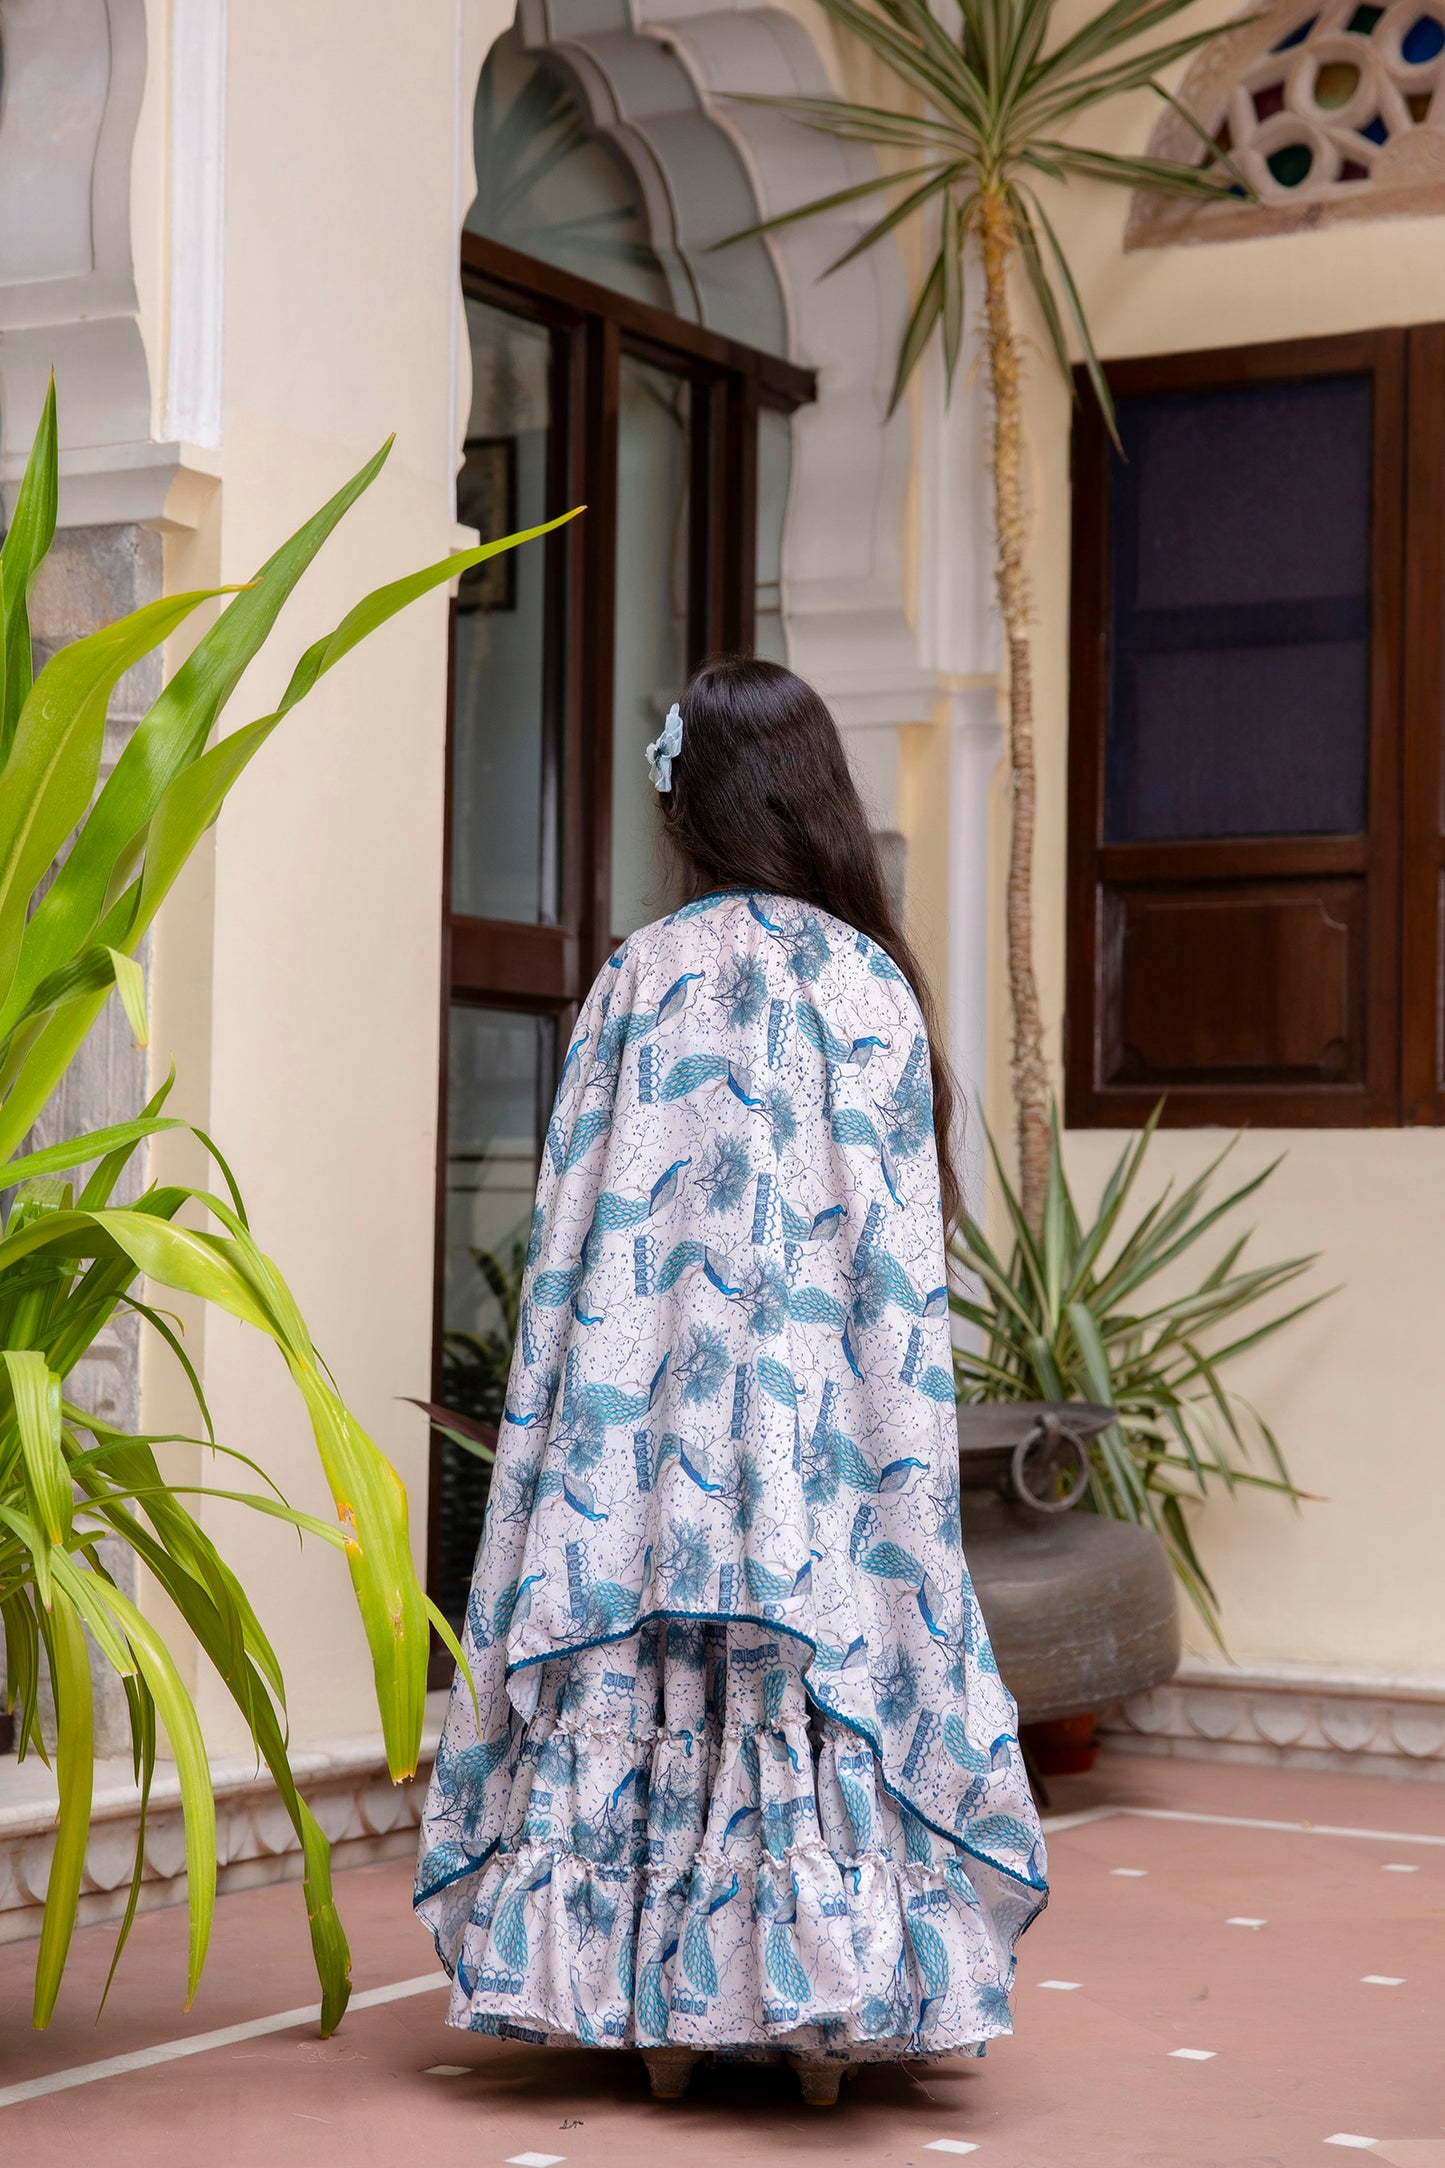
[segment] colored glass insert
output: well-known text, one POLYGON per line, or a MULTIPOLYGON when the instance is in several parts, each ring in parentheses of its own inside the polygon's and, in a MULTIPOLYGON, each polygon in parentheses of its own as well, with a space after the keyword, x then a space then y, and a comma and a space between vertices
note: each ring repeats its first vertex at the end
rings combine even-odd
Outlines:
POLYGON ((1295 47, 1303 42, 1315 26, 1318 16, 1311 16, 1270 49, 1275 54, 1295 47))
POLYGON ((1361 136, 1377 145, 1382 145, 1388 140, 1389 130, 1381 115, 1377 113, 1357 131, 1361 136))
POLYGON ((1412 119, 1418 125, 1424 123, 1428 117, 1432 101, 1429 93, 1407 95, 1405 102, 1412 119))
POLYGON ((1368 169, 1354 160, 1345 160, 1342 165, 1337 177, 1340 182, 1354 182, 1368 179, 1368 169))
POLYGON ((1372 34, 1384 12, 1383 7, 1371 5, 1360 5, 1355 8, 1345 27, 1347 32, 1368 36, 1372 34))
POLYGON ((1310 173, 1313 163, 1313 152, 1309 145, 1302 143, 1292 143, 1280 147, 1268 156, 1266 162, 1272 176, 1281 187, 1293 189, 1301 185, 1310 173))
POLYGON ((1283 110, 1284 104, 1284 86, 1281 81, 1253 90, 1251 97, 1257 119, 1262 122, 1283 110))
POLYGON ((1360 82, 1360 71, 1354 64, 1346 62, 1329 62, 1319 67, 1314 84, 1314 102, 1324 110, 1335 110, 1345 106, 1353 96, 1360 82))
POLYGON ((1445 27, 1433 16, 1421 15, 1401 39, 1401 57, 1410 66, 1421 65, 1435 58, 1445 47, 1445 27))

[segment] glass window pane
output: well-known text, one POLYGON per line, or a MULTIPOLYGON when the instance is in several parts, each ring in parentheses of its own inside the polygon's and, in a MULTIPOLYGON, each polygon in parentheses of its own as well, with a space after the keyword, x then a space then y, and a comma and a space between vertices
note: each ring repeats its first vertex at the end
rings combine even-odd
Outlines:
POLYGON ((792 466, 791 416, 776 409, 764 407, 759 409, 757 452, 756 613, 754 653, 785 666, 788 660, 781 596, 782 545, 792 466))
MULTIPOLYGON (((546 546, 536 544, 489 561, 462 579, 457 600, 454 669, 452 907, 458 913, 529 923, 555 923, 558 913, 556 784, 547 759, 546 546)), ((463 467, 457 485, 459 521, 479 529, 484 540, 538 524, 549 516, 551 333, 545 328, 469 298, 466 307, 474 383, 463 467)))
POLYGON ((1111 678, 1106 771, 1106 835, 1110 841, 1361 831, 1367 818, 1372 411, 1369 379, 1354 377, 1121 399, 1118 410, 1125 457, 1113 461, 1111 492, 1111 678))
MULTIPOLYGON (((555 1082, 556 1020, 471 1005, 453 1005, 450 1021, 443 1297, 444 1355, 443 1397, 447 1405, 494 1425, 499 1423, 510 1361, 514 1308, 529 1231, 540 1144, 555 1082)), ((442 1441, 437 1602, 451 1620, 461 1619, 485 1509, 490 1466, 450 1442, 442 1441)))
POLYGON ((688 664, 691 391, 687 380, 624 354, 620 363, 619 402, 616 640, 614 686, 611 893, 612 933, 619 938, 668 908, 665 867, 645 753, 686 680, 688 664))

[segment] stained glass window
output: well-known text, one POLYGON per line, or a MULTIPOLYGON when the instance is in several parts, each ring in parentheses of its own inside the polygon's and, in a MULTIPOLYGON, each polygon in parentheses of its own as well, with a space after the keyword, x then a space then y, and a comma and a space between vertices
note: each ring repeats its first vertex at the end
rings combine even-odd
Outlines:
POLYGON ((1180 91, 1181 102, 1203 131, 1206 143, 1176 111, 1164 116, 1150 141, 1150 152, 1199 164, 1228 184, 1234 200, 1202 206, 1140 193, 1130 218, 1132 243, 1166 242, 1187 225, 1192 235, 1218 237, 1290 224, 1292 214, 1356 216, 1445 208, 1445 0, 1393 0, 1388 7, 1337 0, 1311 10, 1295 2, 1251 16, 1196 60, 1180 91))

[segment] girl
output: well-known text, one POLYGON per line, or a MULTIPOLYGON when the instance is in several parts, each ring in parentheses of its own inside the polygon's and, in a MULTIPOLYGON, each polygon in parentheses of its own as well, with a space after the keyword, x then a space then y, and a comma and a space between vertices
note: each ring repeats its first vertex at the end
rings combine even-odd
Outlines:
POLYGON ((1045 1901, 1044 1853, 1016 1734, 962 1557, 943 1230, 959 1198, 950 1149, 952 1094, 920 971, 902 938, 836 728, 817 694, 786 670, 761 660, 724 660, 697 672, 648 756, 690 901, 629 938, 603 969, 577 1021, 548 1133, 502 1435, 463 1641, 476 1691, 457 1677, 425 1812, 415 1901, 453 1981, 449 2023, 512 2038, 640 2048, 658 2097, 680 2097, 696 2055, 793 2061, 807 2101, 830 2104, 849 2063, 967 2051, 1008 2030, 1014 1941, 1045 1901))

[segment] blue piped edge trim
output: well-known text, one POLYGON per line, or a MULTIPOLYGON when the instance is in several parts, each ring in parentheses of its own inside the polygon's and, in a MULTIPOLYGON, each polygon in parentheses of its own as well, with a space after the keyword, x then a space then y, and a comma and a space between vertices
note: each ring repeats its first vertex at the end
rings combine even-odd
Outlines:
MULTIPOLYGON (((811 1636, 798 1629, 755 1614, 661 1609, 640 1615, 629 1627, 616 1633, 564 1644, 506 1667, 507 1679, 521 1670, 630 1640, 648 1626, 660 1623, 747 1625, 786 1634, 810 1650, 815 1663, 818 1646, 811 1636)), ((890 1782, 884 1768, 879 1741, 867 1729, 835 1708, 812 1685, 809 1671, 802 1676, 805 1692, 822 1713, 867 1743, 876 1761, 878 1781, 886 1794, 945 1842, 1040 1897, 1039 1911, 1047 1901, 1048 1883, 1015 1870, 968 1843, 955 1832, 947 1830, 890 1782)), ((484 1866, 501 1842, 500 1836, 471 1864, 429 1889, 424 1897, 413 1899, 414 1908, 484 1866)), ((1017 1930, 1022 1934, 1037 1912, 1017 1930)))

